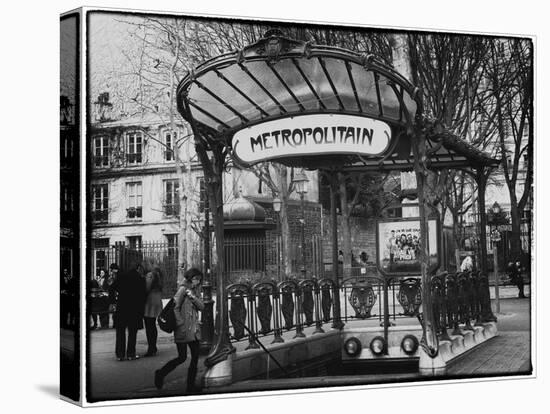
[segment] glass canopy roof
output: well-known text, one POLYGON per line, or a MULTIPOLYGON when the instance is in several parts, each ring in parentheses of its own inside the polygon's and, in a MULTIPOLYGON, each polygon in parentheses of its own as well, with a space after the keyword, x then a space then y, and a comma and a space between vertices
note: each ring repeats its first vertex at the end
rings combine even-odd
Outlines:
MULTIPOLYGON (((317 168, 329 162, 356 168, 364 167, 380 169, 411 167, 410 134, 415 124, 422 116, 422 103, 417 88, 392 68, 382 63, 372 55, 362 55, 352 51, 285 38, 277 31, 270 31, 261 40, 241 50, 221 55, 205 62, 183 78, 178 87, 177 94, 178 109, 184 118, 193 123, 202 136, 210 140, 223 140, 225 144, 230 146, 233 135, 238 131, 263 122, 300 115, 325 113, 354 115, 385 121, 392 129, 392 149, 384 156, 361 157, 350 155, 311 157, 296 157, 281 161, 288 165, 298 165, 310 168, 317 168)), ((447 140, 447 144, 432 153, 433 160, 449 166, 475 164, 494 161, 461 141, 461 146, 447 140)), ((429 145, 439 145, 434 142, 429 145)))
POLYGON ((191 116, 206 131, 227 136, 238 130, 260 122, 300 114, 327 112, 358 115, 382 120, 391 125, 405 125, 413 121, 419 106, 414 97, 415 89, 408 81, 372 57, 333 47, 312 45, 308 43, 284 38, 277 34, 265 38, 241 51, 225 54, 204 63, 183 79, 178 88, 178 103, 182 111, 191 116), (184 110, 183 95, 189 108, 184 110))

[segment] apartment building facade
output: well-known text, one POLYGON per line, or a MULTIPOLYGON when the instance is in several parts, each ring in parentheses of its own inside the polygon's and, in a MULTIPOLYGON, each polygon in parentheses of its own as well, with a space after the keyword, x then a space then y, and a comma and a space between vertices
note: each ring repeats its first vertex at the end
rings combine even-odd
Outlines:
MULTIPOLYGON (((89 156, 90 186, 88 194, 89 221, 91 228, 92 274, 96 274, 102 269, 107 269, 110 261, 107 255, 108 249, 121 242, 133 250, 141 248, 143 244, 155 243, 169 249, 176 257, 180 234, 180 190, 183 184, 179 178, 184 175, 187 198, 190 230, 187 235, 192 250, 190 254, 195 262, 204 257, 205 189, 203 171, 195 153, 193 138, 189 126, 179 120, 173 126, 158 114, 148 113, 111 120, 106 112, 100 110, 89 134, 89 156)), ((224 176, 224 212, 229 212, 239 208, 244 210, 234 215, 239 220, 232 220, 233 214, 225 214, 226 238, 253 239, 256 244, 259 237, 267 239, 266 246, 275 238, 276 229, 273 208, 273 194, 261 180, 250 171, 229 166, 224 176), (249 217, 246 211, 262 212, 249 217)), ((307 234, 320 233, 319 225, 322 214, 320 205, 317 172, 306 172, 309 178, 308 189, 305 198, 306 209, 311 217, 306 224, 307 234)), ((300 233, 300 210, 299 194, 292 193, 290 203, 291 234, 295 237, 300 233)), ((102 108, 108 107, 108 97, 99 96, 98 101, 102 108)), ((210 239, 210 249, 215 245, 210 239)))

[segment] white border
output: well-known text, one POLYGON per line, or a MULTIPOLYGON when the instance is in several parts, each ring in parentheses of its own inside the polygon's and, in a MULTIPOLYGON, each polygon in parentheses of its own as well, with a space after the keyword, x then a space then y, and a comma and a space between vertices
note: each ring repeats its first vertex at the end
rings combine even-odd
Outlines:
MULTIPOLYGON (((536 377, 536 370, 533 375, 529 376, 500 377, 484 378, 475 378, 460 380, 437 380, 433 382, 425 382, 382 384, 351 386, 347 386, 336 388, 317 388, 297 390, 266 391, 250 393, 251 392, 231 394, 216 394, 205 396, 201 396, 187 397, 183 396, 177 397, 167 397, 113 401, 90 403, 83 401, 82 406, 92 406, 96 407, 103 406, 144 404, 164 402, 186 401, 223 400, 230 398, 248 398, 252 396, 262 397, 263 396, 272 396, 304 394, 309 394, 313 393, 379 389, 411 387, 412 386, 442 384, 454 384, 498 381, 514 379, 532 379, 536 377)), ((294 23, 325 23, 330 25, 347 26, 364 26, 373 27, 369 25, 357 25, 349 23, 320 22, 307 19, 302 20, 270 18, 266 19, 262 20, 283 21, 294 23)), ((190 17, 195 17, 206 16, 214 18, 219 17, 239 17, 216 14, 203 14, 180 12, 163 11, 162 13, 178 15, 186 15, 190 17)), ((502 36, 508 36, 502 33, 473 32, 465 31, 451 31, 454 33, 476 34, 502 36)), ((132 9, 133 12, 148 14, 156 10, 148 10, 132 9)), ((433 31, 430 29, 421 29, 408 27, 401 30, 408 30, 433 31)), ((83 17, 85 12, 97 10, 95 7, 83 8, 83 17)), ((84 377, 82 383, 84 395, 85 391, 85 369, 82 369, 84 377)), ((129 11, 124 9, 108 8, 111 11, 120 11, 122 12, 129 11)), ((386 29, 392 26, 376 25, 374 27, 386 29)), ((241 17, 250 20, 260 19, 260 17, 241 17)), ((535 366, 535 353, 532 351, 532 360, 535 366)), ((532 348, 534 348, 534 341, 532 341, 532 348)), ((451 30, 442 30, 444 32, 451 30)), ((85 358, 81 360, 85 362, 85 358)), ((83 27, 85 30, 85 23, 83 27)))
MULTIPOLYGON (((59 200, 56 191, 58 187, 58 146, 58 116, 59 14, 82 5, 82 0, 61 0, 54 5, 32 0, 28 2, 10 2, 4 8, 2 29, 3 49, 2 79, 4 96, 2 103, 6 116, 3 126, 3 161, 0 165, 5 198, 0 210, 4 222, 2 243, 4 279, 16 278, 15 288, 5 285, 8 291, 2 301, 4 335, 9 335, 2 348, 3 406, 27 412, 73 412, 79 408, 58 399, 59 344, 57 287, 58 269, 59 200), (37 199, 42 203, 40 217, 36 212, 37 199), (30 324, 30 329, 22 328, 22 320, 30 324), (20 138, 24 138, 29 144, 22 147, 20 138), (20 318, 12 317, 16 309, 20 318)), ((491 1, 467 0, 445 3, 433 0, 378 2, 297 2, 293 0, 279 0, 274 2, 205 0, 189 3, 172 0, 115 0, 110 2, 95 0, 95 4, 125 8, 156 9, 168 12, 184 8, 196 15, 268 16, 275 20, 315 21, 342 24, 408 28, 412 26, 457 32, 492 34, 534 34, 537 48, 535 98, 537 121, 549 110, 546 74, 550 73, 549 56, 550 50, 547 13, 539 0, 510 1, 491 1)), ((540 411, 548 390, 548 358, 544 352, 537 353, 536 380, 521 381, 517 379, 466 381, 451 386, 440 382, 422 386, 387 387, 363 391, 363 386, 350 391, 323 392, 294 394, 289 392, 283 398, 254 393, 242 397, 259 397, 249 401, 234 395, 224 398, 154 406, 155 412, 178 409, 228 413, 254 409, 263 413, 312 410, 331 413, 366 409, 376 412, 405 412, 424 408, 425 400, 448 413, 487 410, 502 413, 517 413, 526 409, 540 411)), ((548 314, 548 301, 538 301, 538 293, 534 296, 533 325, 533 348, 548 349, 548 335, 542 324, 543 316, 548 314)), ((548 128, 544 122, 536 122, 536 186, 548 171, 549 163, 542 163, 542 154, 550 153, 546 139, 548 128)), ((548 284, 538 265, 537 254, 550 248, 547 241, 537 237, 534 256, 538 278, 534 280, 536 292, 545 292, 548 284)), ((549 229, 547 216, 536 209, 536 237, 549 229)), ((117 412, 150 413, 151 407, 146 404, 118 407, 117 412)), ((550 200, 535 186, 537 206, 546 206, 550 200)))

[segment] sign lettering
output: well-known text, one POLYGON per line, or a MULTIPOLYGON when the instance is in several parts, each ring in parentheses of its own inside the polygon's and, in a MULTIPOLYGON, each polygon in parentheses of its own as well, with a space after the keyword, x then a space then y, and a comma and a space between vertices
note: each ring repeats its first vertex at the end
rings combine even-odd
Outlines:
POLYGON ((344 154, 379 155, 388 149, 391 139, 391 129, 385 122, 369 118, 348 115, 332 114, 315 114, 313 115, 303 115, 266 122, 246 128, 235 133, 232 143, 234 154, 244 164, 252 165, 258 162, 287 157, 323 154, 344 154))

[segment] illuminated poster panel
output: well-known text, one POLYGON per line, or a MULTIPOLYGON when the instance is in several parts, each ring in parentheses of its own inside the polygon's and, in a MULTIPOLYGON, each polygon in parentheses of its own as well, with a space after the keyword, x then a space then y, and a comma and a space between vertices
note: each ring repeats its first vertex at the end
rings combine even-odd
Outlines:
MULTIPOLYGON (((381 272, 387 275, 419 275, 421 270, 420 265, 420 222, 417 218, 413 220, 378 221, 377 248, 377 259, 379 268, 381 272)), ((439 261, 438 221, 430 218, 428 226, 429 262, 429 270, 437 269, 439 261)))

